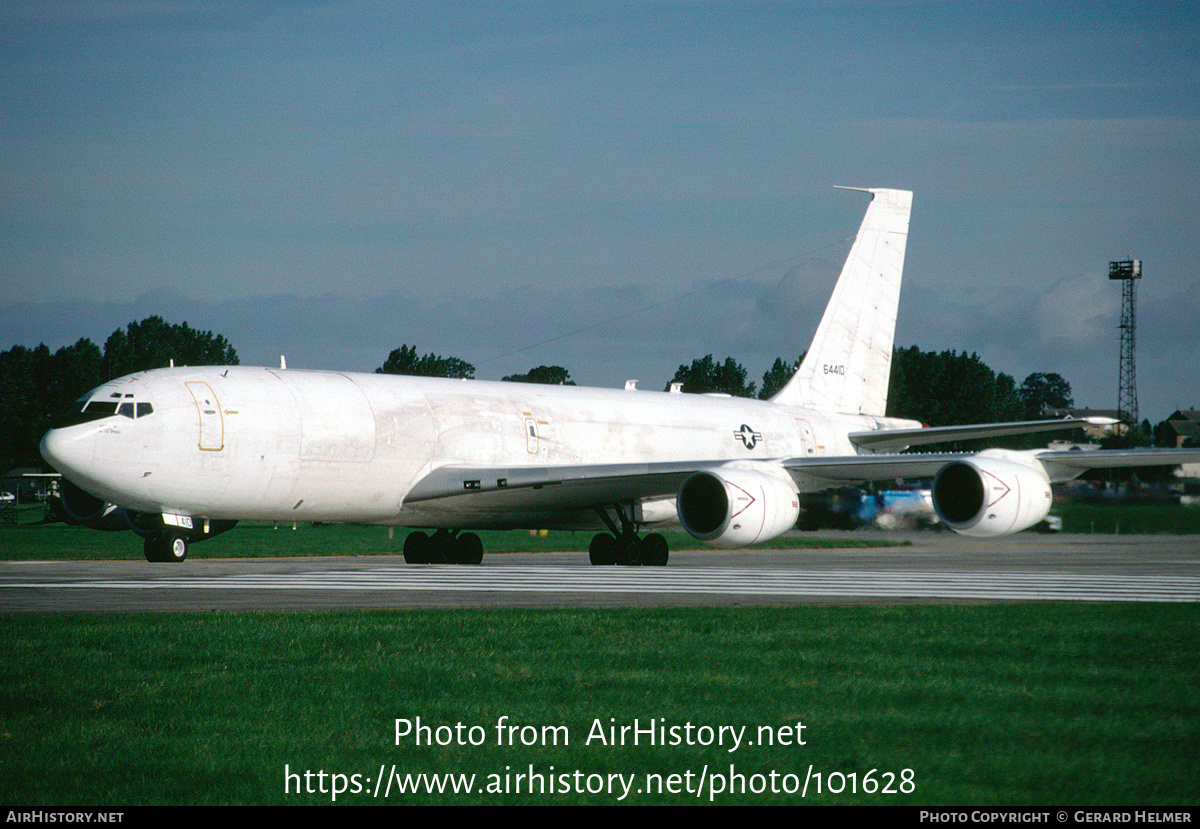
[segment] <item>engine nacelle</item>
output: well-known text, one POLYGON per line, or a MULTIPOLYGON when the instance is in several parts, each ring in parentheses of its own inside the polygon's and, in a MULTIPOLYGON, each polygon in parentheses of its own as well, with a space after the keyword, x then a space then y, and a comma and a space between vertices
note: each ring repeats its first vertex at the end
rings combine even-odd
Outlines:
POLYGON ((782 469, 779 476, 753 470, 735 468, 695 473, 683 482, 677 496, 677 512, 683 528, 699 540, 712 547, 735 548, 749 545, 776 537, 793 528, 799 516, 799 502, 796 486, 782 469))
POLYGON ((104 531, 118 531, 131 530, 143 536, 157 528, 150 517, 151 526, 147 528, 147 517, 134 513, 96 497, 64 478, 60 481, 58 497, 50 501, 51 508, 66 524, 104 531))
POLYGON ((85 491, 64 477, 60 482, 58 500, 50 502, 54 511, 68 524, 86 526, 93 522, 99 521, 112 512, 113 506, 85 491))
POLYGON ((1035 525, 1047 516, 1053 500, 1048 477, 1041 467, 1022 462, 1017 455, 999 450, 990 450, 972 458, 950 462, 937 473, 932 484, 932 500, 937 514, 952 529, 960 534, 983 538, 1015 533, 1035 525))

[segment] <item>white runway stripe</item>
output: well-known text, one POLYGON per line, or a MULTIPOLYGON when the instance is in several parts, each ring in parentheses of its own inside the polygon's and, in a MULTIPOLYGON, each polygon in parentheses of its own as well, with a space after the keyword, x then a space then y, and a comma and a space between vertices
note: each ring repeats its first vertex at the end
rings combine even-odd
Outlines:
POLYGON ((5 583, 3 587, 110 590, 238 590, 415 591, 579 593, 710 594, 797 597, 849 597, 924 599, 1200 602, 1200 576, 1098 575, 1059 573, 982 573, 935 571, 774 570, 711 568, 655 568, 528 566, 490 566, 482 567, 422 565, 347 571, 320 571, 304 573, 150 578, 142 579, 5 583))

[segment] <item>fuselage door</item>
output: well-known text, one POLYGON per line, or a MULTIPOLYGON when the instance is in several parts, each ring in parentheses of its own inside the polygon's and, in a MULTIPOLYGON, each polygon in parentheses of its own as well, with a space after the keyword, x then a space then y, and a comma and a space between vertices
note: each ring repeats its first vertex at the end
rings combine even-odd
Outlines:
POLYGON ((186 385, 196 404, 199 415, 199 449, 207 451, 218 451, 223 449, 223 416, 216 396, 208 383, 197 381, 188 381, 186 385))

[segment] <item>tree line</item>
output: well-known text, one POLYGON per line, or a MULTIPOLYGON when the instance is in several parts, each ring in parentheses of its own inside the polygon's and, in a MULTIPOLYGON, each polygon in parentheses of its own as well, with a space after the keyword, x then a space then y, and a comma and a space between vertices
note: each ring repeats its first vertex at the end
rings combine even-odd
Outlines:
MULTIPOLYGON (((1036 373, 1029 375, 1019 387, 1011 376, 990 370, 977 355, 954 351, 926 352, 914 346, 893 350, 887 416, 919 420, 930 425, 946 425, 1042 418, 1042 410, 1049 408, 1072 408, 1073 402, 1070 384, 1058 374, 1036 373)), ((736 396, 769 399, 785 385, 805 358, 803 353, 792 363, 778 357, 763 376, 761 390, 756 395, 756 384, 747 380, 747 371, 730 356, 720 363, 710 355, 679 367, 670 383, 682 383, 684 392, 704 393, 719 392, 736 396)))
MULTIPOLYGON (((106 381, 133 372, 174 365, 237 365, 237 352, 225 337, 153 316, 112 332, 102 349, 86 338, 52 353, 44 344, 32 349, 17 345, 0 355, 0 473, 16 467, 42 465, 37 445, 54 418, 90 389, 106 381)), ((894 351, 887 415, 938 425, 1038 419, 1043 409, 1073 407, 1070 384, 1058 374, 1033 373, 1018 386, 1012 376, 992 371, 976 354, 955 351, 927 352, 913 346, 894 351)), ((730 356, 720 361, 710 354, 679 367, 663 390, 678 382, 685 393, 719 392, 741 397, 768 399, 784 386, 804 358, 803 352, 796 360, 777 358, 759 383, 750 380, 747 370, 730 356)), ((475 366, 458 357, 418 353, 416 346, 405 344, 391 352, 376 373, 474 379, 475 366)), ((542 365, 524 374, 502 377, 506 381, 574 385, 567 368, 542 365)))

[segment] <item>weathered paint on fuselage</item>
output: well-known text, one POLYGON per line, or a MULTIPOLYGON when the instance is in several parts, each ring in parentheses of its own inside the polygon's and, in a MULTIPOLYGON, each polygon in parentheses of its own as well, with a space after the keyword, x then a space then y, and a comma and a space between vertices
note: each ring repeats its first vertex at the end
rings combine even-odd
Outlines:
POLYGON ((49 432, 43 450, 68 478, 95 495, 138 512, 170 513, 215 519, 296 520, 455 527, 488 525, 489 517, 404 505, 405 495, 429 471, 446 465, 545 466, 724 459, 765 461, 793 457, 856 454, 846 434, 881 427, 883 419, 825 414, 743 398, 642 391, 242 367, 165 368, 119 378, 96 389, 91 397, 129 396, 153 404, 152 415, 136 418, 110 417, 49 432), (89 479, 87 469, 104 471, 89 479))

